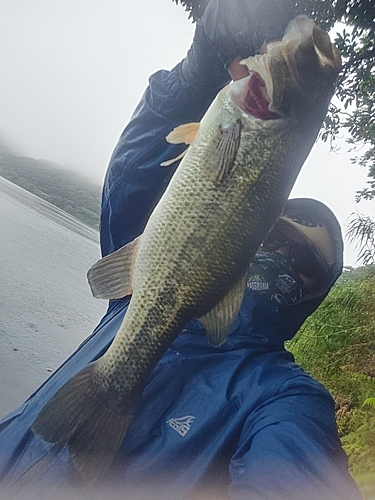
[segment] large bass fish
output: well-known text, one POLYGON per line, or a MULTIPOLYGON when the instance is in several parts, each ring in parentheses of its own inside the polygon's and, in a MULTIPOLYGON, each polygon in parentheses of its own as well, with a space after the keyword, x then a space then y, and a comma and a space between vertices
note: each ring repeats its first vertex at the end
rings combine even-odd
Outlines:
POLYGON ((281 42, 269 43, 266 53, 242 61, 250 70, 250 76, 230 84, 221 90, 200 123, 181 126, 173 131, 167 139, 172 142, 184 142, 191 144, 162 198, 152 214, 142 235, 129 244, 101 260, 90 269, 88 276, 94 295, 106 298, 118 298, 132 293, 130 304, 122 324, 111 346, 103 356, 86 367, 63 386, 41 411, 32 427, 35 434, 58 447, 68 446, 73 462, 85 478, 99 478, 111 464, 129 426, 146 378, 166 349, 190 319, 199 317, 206 329, 209 341, 217 347, 224 341, 241 304, 246 283, 247 270, 258 247, 279 216, 302 165, 315 141, 334 91, 334 83, 340 69, 340 56, 326 33, 303 15, 291 22, 281 42))

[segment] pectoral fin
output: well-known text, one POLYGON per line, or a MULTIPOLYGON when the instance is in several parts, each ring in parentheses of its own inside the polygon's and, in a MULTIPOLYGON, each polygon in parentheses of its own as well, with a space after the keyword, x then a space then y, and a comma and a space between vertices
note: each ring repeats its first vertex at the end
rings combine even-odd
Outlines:
POLYGON ((213 163, 217 169, 217 182, 220 183, 228 176, 233 169, 235 160, 240 143, 241 133, 241 121, 237 121, 228 127, 221 127, 216 148, 214 150, 214 161, 213 163))
POLYGON ((93 296, 98 298, 111 299, 117 299, 132 294, 132 274, 134 262, 140 238, 139 236, 132 241, 111 254, 108 255, 98 261, 88 271, 87 275, 93 296))
MULTIPOLYGON (((178 126, 171 131, 166 138, 167 142, 174 144, 179 144, 184 143, 189 146, 193 141, 198 131, 200 123, 198 122, 193 122, 178 126)), ((162 167, 169 166, 183 158, 188 150, 188 148, 176 157, 161 163, 162 167)))
POLYGON ((226 296, 208 313, 199 319, 199 320, 205 328, 208 339, 213 346, 218 347, 226 340, 233 322, 238 314, 243 298, 246 282, 246 275, 244 275, 234 286, 226 296))

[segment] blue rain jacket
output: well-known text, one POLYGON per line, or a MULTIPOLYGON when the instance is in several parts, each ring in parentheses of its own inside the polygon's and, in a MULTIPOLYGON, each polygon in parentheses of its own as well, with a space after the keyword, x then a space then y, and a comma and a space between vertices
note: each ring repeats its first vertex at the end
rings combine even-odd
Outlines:
MULTIPOLYGON (((324 387, 304 372, 284 348, 284 341, 293 337, 305 319, 319 304, 325 295, 291 306, 280 307, 247 288, 242 306, 227 341, 217 349, 208 344, 203 327, 197 320, 191 321, 167 350, 149 377, 140 405, 113 466, 102 484, 89 491, 87 498, 143 498, 162 499, 203 498, 207 491, 212 498, 252 499, 354 500, 362 497, 348 472, 346 457, 341 447, 336 427, 333 400, 324 387)), ((218 89, 187 82, 182 76, 180 64, 172 70, 159 72, 152 76, 148 87, 129 124, 124 131, 112 156, 104 185, 101 222, 101 242, 103 255, 112 252, 141 233, 152 210, 165 189, 174 171, 173 167, 160 167, 161 162, 177 156, 181 151, 180 146, 166 144, 165 137, 172 128, 182 123, 200 120, 218 89)), ((21 406, 0 422, 0 482, 8 498, 68 498, 86 498, 70 464, 68 449, 58 450, 34 436, 30 427, 41 408, 66 381, 90 362, 101 356, 112 342, 127 309, 129 298, 110 302, 108 311, 94 332, 62 366, 21 406)))

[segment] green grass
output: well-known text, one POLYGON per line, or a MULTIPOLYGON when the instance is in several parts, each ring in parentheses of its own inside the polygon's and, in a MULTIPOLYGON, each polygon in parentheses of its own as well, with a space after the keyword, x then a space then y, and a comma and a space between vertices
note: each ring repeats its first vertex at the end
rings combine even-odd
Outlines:
POLYGON ((328 388, 335 399, 337 411, 337 422, 344 448, 348 455, 351 472, 359 485, 365 499, 375 499, 375 268, 369 266, 361 268, 346 270, 322 305, 305 323, 295 338, 287 346, 294 354, 298 363, 328 388))

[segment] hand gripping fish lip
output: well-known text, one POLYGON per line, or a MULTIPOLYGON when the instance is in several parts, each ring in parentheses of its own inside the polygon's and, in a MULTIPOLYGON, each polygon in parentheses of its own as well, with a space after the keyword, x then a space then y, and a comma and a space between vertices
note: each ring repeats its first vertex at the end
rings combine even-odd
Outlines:
POLYGON ((341 58, 339 52, 331 42, 327 33, 306 16, 299 16, 290 23, 282 40, 269 43, 264 54, 258 54, 241 61, 240 64, 245 65, 250 72, 250 76, 233 83, 234 87, 232 98, 236 105, 252 117, 267 121, 283 118, 288 119, 292 118, 293 112, 288 102, 297 102, 296 96, 300 95, 299 102, 303 107, 305 101, 313 91, 306 82, 314 80, 314 73, 321 73, 320 85, 330 85, 335 79, 341 68, 341 58), (303 59, 306 65, 300 65, 303 59))

